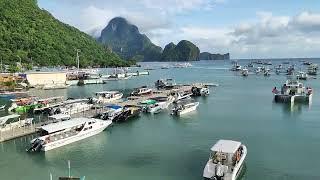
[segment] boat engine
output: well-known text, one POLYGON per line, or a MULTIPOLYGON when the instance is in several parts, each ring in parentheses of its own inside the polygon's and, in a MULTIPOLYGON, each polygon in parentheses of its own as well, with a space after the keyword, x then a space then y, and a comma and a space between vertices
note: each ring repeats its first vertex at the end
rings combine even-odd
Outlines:
POLYGON ((41 149, 44 143, 44 141, 40 139, 36 139, 31 145, 32 146, 25 151, 30 152, 39 152, 41 149))

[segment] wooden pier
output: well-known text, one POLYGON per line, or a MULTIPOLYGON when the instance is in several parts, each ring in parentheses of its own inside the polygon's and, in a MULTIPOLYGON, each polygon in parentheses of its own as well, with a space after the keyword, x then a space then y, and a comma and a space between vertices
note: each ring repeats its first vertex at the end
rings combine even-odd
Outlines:
MULTIPOLYGON (((151 98, 162 97, 168 96, 170 93, 175 92, 187 91, 191 92, 192 87, 197 86, 197 87, 210 86, 216 86, 211 84, 205 83, 195 83, 197 84, 187 85, 181 85, 176 87, 176 88, 168 90, 154 90, 153 93, 147 96, 134 96, 126 98, 129 100, 121 101, 117 101, 112 103, 112 104, 116 104, 121 106, 132 105, 139 105, 140 102, 147 100, 151 98)), ((41 127, 41 125, 52 123, 50 120, 46 119, 42 119, 40 122, 34 123, 28 126, 20 127, 13 127, 9 129, 4 130, 0 128, 0 142, 6 141, 20 137, 36 133, 37 129, 37 127, 41 127)), ((101 113, 105 112, 105 110, 104 106, 99 106, 101 107, 93 107, 92 109, 71 115, 72 118, 85 117, 89 118, 101 113)))

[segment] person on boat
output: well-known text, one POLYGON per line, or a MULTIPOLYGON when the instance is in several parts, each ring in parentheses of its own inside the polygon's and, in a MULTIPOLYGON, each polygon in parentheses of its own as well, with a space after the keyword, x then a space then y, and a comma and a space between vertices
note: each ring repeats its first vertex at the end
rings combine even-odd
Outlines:
POLYGON ((279 92, 275 86, 272 91, 272 93, 276 94, 280 93, 279 92))
POLYGON ((218 180, 222 180, 222 178, 224 175, 223 166, 220 161, 219 161, 216 166, 215 171, 216 169, 215 175, 216 173, 216 179, 218 180))

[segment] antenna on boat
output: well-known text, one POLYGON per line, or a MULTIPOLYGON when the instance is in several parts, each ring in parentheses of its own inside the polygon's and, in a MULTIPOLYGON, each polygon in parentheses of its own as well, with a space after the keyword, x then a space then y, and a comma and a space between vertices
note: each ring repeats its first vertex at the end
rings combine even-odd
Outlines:
POLYGON ((79 72, 79 52, 81 52, 80 49, 76 49, 76 53, 77 53, 76 57, 77 63, 77 68, 79 72))

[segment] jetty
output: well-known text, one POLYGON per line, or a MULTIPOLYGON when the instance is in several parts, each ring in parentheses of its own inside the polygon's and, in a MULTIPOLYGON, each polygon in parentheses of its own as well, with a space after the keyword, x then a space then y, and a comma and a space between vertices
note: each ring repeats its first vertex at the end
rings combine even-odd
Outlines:
MULTIPOLYGON (((121 100, 115 101, 109 104, 114 104, 122 106, 139 106, 141 102, 151 98, 164 97, 170 96, 169 95, 174 92, 191 92, 192 87, 203 87, 218 86, 217 84, 207 83, 195 83, 193 84, 177 85, 171 89, 153 89, 153 93, 143 96, 130 96, 125 99, 127 100, 121 100)), ((40 120, 40 117, 38 122, 34 122, 28 125, 20 126, 10 126, 10 124, 6 125, 6 128, 0 128, 0 142, 6 141, 20 137, 36 133, 38 128, 43 125, 52 123, 48 118, 44 118, 40 120)), ((106 111, 104 104, 97 104, 92 107, 92 109, 70 115, 71 118, 86 117, 90 118, 95 116, 106 111)))

